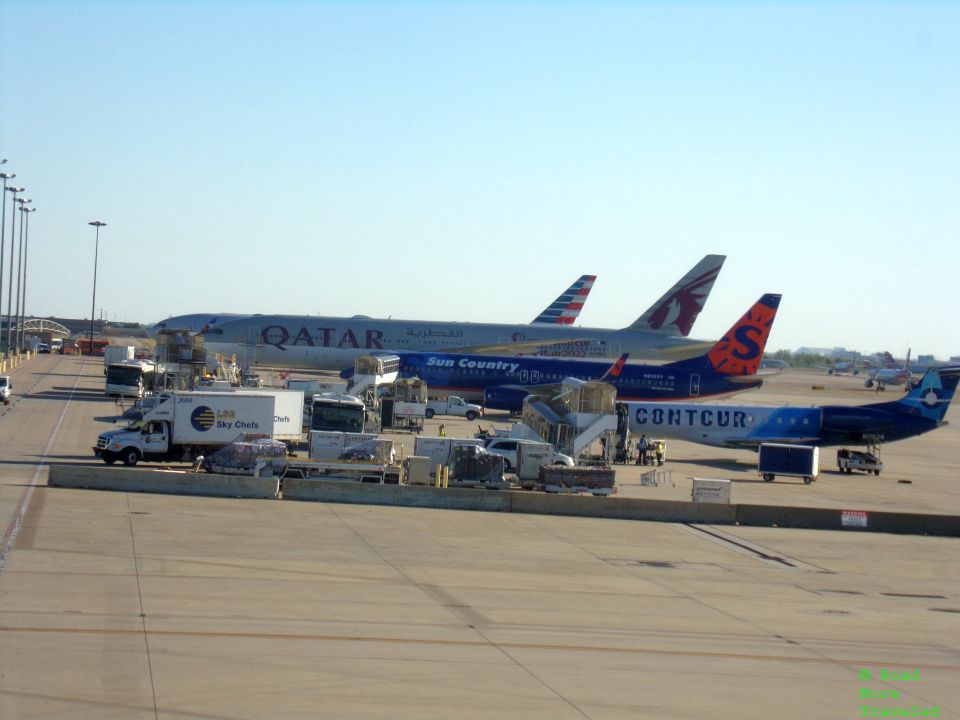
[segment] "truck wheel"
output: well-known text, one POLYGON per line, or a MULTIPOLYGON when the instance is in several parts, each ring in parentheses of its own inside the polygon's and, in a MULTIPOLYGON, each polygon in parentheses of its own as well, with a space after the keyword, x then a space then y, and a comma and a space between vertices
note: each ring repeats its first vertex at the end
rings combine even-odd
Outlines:
POLYGON ((880 472, 880 470, 878 469, 874 469, 873 473, 874 471, 875 476, 879 476, 880 472))
POLYGON ((774 479, 774 474, 770 473, 765 473, 764 475, 763 473, 763 478, 764 482, 772 482, 774 479))
POLYGON ((813 479, 809 476, 804 476, 803 479, 804 484, 808 485, 812 483, 813 479))
POLYGON ((110 465, 114 464, 117 459, 115 455, 110 452, 105 451, 100 455, 105 464, 110 465))
POLYGON ((435 416, 435 411, 431 408, 427 408, 425 411, 425 416, 427 419, 431 419, 435 416))
POLYGON ((467 420, 472 422, 473 421, 478 417, 477 413, 474 411, 470 410, 469 412, 468 410, 465 416, 467 420))
POLYGON ((131 467, 136 465, 140 458, 138 451, 132 448, 130 448, 122 452, 122 460, 125 465, 131 467))

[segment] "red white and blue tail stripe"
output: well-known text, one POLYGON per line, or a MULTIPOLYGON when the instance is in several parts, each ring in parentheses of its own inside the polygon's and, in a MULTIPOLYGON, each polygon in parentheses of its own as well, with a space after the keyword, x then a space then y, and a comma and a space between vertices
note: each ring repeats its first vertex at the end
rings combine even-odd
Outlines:
POLYGON ((534 319, 530 324, 549 324, 572 325, 579 315, 596 279, 596 275, 583 275, 574 283, 549 306, 534 319))

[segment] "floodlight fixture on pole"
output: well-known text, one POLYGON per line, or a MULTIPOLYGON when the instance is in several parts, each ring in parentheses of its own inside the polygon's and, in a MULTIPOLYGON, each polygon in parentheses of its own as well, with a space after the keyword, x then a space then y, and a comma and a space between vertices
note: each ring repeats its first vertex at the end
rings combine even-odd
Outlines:
POLYGON ((98 254, 99 234, 99 229, 107 225, 107 223, 97 220, 88 223, 88 225, 94 226, 96 230, 95 259, 93 281, 93 297, 91 315, 89 343, 89 355, 93 356, 94 323, 95 319, 95 308, 98 254))

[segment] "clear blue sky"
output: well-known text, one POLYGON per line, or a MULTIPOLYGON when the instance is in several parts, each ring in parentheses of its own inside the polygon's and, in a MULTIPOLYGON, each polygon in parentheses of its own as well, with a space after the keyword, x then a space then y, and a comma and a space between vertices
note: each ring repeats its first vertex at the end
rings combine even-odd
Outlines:
POLYGON ((96 309, 110 319, 147 322, 190 312, 282 312, 526 323, 581 272, 600 276, 580 320, 589 327, 626 326, 706 252, 729 256, 693 336, 715 339, 764 291, 784 295, 770 348, 842 345, 868 352, 960 354, 958 273, 960 248, 960 2, 765 3, 601 2, 64 2, 4 0, 0 5, 0 154, 38 209, 30 221, 28 312, 89 318, 94 244, 93 219, 103 219, 96 309))

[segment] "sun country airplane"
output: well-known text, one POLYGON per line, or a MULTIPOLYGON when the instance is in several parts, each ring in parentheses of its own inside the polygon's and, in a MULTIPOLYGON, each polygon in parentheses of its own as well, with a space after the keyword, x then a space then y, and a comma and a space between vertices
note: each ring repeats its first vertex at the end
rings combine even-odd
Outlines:
MULTIPOLYGON (((780 301, 781 295, 765 294, 707 352, 694 358, 659 365, 629 364, 624 354, 612 367, 609 362, 536 357, 495 356, 469 354, 398 352, 400 376, 406 378, 418 377, 425 382, 431 393, 455 393, 470 399, 481 399, 486 408, 519 411, 527 394, 545 394, 569 377, 589 381, 602 380, 615 386, 619 400, 659 399, 679 400, 732 394, 760 386, 763 381, 756 374, 780 301)), ((350 378, 352 369, 340 374, 350 378)))
MULTIPOLYGON (((531 324, 551 324, 572 325, 579 315, 596 279, 596 275, 582 275, 535 318, 531 322, 531 324)), ((148 328, 148 333, 153 336, 163 329, 185 330, 189 332, 205 334, 224 322, 251 317, 251 314, 225 313, 221 314, 197 313, 170 317, 156 323, 148 328)))
POLYGON ((341 369, 350 365, 357 357, 381 351, 429 351, 514 354, 590 358, 615 358, 624 353, 637 357, 664 360, 688 358, 709 350, 713 343, 693 340, 686 337, 709 294, 726 256, 708 255, 633 323, 619 330, 573 327, 566 323, 508 324, 380 319, 357 315, 352 318, 281 315, 248 316, 221 323, 204 335, 209 358, 220 352, 226 357, 234 355, 243 367, 256 365, 295 369, 341 369))
POLYGON ((627 402, 630 432, 644 433, 650 436, 684 440, 718 447, 755 449, 762 443, 774 442, 823 446, 838 445, 869 445, 909 438, 935 429, 944 424, 944 418, 960 379, 960 365, 928 370, 916 387, 900 400, 857 406, 774 407, 714 404, 627 402))

